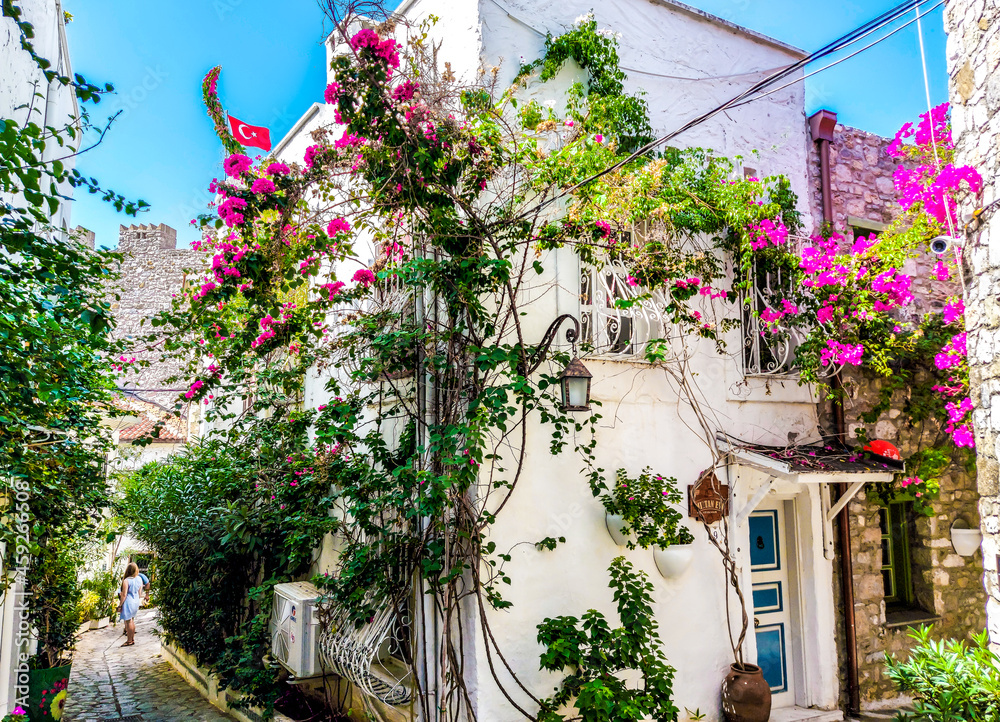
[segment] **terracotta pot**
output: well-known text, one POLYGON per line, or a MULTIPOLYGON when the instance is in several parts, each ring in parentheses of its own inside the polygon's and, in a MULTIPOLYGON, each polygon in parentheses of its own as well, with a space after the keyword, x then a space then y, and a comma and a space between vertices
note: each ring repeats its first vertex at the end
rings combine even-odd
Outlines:
POLYGON ((771 691, 759 667, 751 664, 733 664, 723 683, 722 690, 722 704, 724 716, 727 722, 767 722, 770 716, 771 704, 771 691))

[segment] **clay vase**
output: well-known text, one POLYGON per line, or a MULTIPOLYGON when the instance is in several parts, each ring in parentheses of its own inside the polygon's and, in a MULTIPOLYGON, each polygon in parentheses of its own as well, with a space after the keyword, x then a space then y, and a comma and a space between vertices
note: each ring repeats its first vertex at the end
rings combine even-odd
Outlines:
POLYGON ((771 691, 768 684, 764 679, 760 667, 750 664, 732 664, 730 670, 723 683, 722 690, 722 706, 726 722, 767 722, 770 716, 771 704, 771 691))

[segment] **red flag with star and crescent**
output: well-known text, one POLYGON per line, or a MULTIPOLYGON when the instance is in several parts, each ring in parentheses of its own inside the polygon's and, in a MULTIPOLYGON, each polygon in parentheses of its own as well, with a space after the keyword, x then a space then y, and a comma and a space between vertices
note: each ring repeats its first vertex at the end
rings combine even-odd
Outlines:
POLYGON ((232 133, 237 142, 246 147, 255 147, 267 151, 271 151, 271 142, 269 134, 269 130, 265 127, 261 127, 250 125, 232 116, 228 116, 228 118, 232 133))

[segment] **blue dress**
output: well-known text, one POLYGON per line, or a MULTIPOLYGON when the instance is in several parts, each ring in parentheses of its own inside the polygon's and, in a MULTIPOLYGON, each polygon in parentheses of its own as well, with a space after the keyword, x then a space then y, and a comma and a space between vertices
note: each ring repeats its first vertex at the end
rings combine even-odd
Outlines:
POLYGON ((122 610, 120 614, 120 621, 126 621, 134 618, 138 611, 140 600, 139 596, 143 585, 142 579, 137 576, 127 579, 127 586, 126 597, 122 606, 122 610))

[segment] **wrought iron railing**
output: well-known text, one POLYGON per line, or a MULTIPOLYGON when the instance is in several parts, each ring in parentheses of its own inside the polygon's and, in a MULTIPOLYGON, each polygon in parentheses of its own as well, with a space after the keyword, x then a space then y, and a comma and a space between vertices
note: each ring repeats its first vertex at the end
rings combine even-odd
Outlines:
POLYGON ((779 304, 782 297, 788 298, 789 280, 779 270, 774 273, 760 270, 755 265, 753 269, 753 282, 751 288, 740 292, 740 304, 742 319, 742 360, 744 376, 763 376, 788 377, 796 375, 795 360, 795 350, 804 339, 804 334, 801 329, 783 324, 778 328, 761 318, 761 313, 779 304))
POLYGON ((629 270, 618 261, 609 260, 600 267, 581 264, 580 289, 581 343, 594 355, 616 357, 624 359, 642 357, 650 340, 666 338, 674 324, 664 313, 668 302, 660 291, 651 292, 640 286, 631 284, 629 270))

